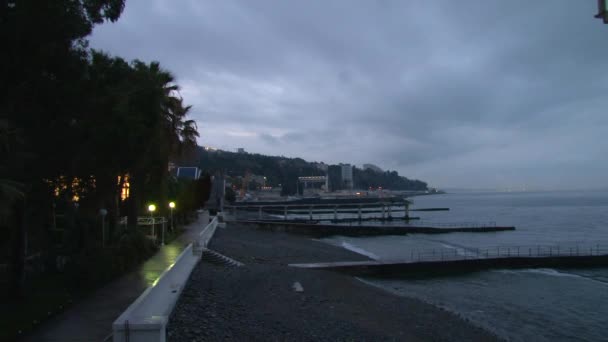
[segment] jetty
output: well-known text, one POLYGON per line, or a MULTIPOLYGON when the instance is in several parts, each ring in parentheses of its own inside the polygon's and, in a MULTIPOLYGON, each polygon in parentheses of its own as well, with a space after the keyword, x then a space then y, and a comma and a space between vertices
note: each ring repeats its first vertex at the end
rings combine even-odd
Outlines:
POLYGON ((318 238, 337 235, 346 236, 367 236, 390 235, 425 234, 438 234, 462 232, 485 233, 493 232, 510 231, 515 230, 515 227, 509 226, 498 226, 493 223, 470 224, 436 225, 438 226, 382 225, 377 225, 355 224, 350 225, 330 224, 324 224, 316 222, 298 221, 292 221, 286 222, 279 220, 275 221, 271 220, 228 220, 231 222, 252 226, 256 229, 272 231, 278 231, 311 236, 318 238))
POLYGON ((608 266, 608 246, 597 245, 589 246, 509 246, 485 248, 450 248, 419 251, 413 250, 404 258, 397 260, 380 260, 341 262, 299 263, 290 264, 291 267, 337 271, 357 276, 392 275, 405 276, 415 274, 439 274, 448 272, 474 271, 488 269, 513 268, 534 268, 603 267, 608 266))

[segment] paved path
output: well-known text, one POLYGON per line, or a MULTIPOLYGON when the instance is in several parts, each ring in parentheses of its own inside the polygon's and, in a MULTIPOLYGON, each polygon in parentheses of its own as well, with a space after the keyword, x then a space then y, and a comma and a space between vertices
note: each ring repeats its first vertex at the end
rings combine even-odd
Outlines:
POLYGON ((102 341, 111 334, 111 324, 147 287, 151 285, 166 268, 171 265, 184 248, 193 241, 195 235, 203 229, 202 214, 200 219, 185 227, 184 233, 169 244, 162 247, 155 255, 131 272, 115 280, 82 300, 60 315, 43 324, 39 330, 28 336, 23 340, 32 342, 49 341, 56 342, 87 341, 102 341))

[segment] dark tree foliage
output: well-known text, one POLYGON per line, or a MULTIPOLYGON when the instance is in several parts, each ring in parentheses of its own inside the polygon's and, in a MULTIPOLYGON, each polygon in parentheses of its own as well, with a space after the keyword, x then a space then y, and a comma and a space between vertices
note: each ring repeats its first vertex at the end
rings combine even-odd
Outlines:
MULTIPOLYGON (((200 167, 208 172, 223 171, 231 178, 244 177, 248 171, 256 175, 263 175, 267 177, 266 184, 268 186, 277 187, 281 186, 281 194, 284 196, 298 194, 298 176, 317 176, 324 175, 324 172, 313 165, 300 158, 290 158, 274 156, 267 156, 259 154, 251 154, 235 153, 223 151, 207 151, 199 147, 199 153, 200 167)), ((251 181, 250 185, 252 189, 259 185, 253 185, 251 181)))
MULTIPOLYGON (((170 186, 180 191, 175 195, 190 199, 193 207, 196 199, 189 186, 173 185, 167 166, 169 161, 178 160, 195 149, 198 134, 195 122, 186 118, 191 106, 186 106, 179 96, 173 75, 155 62, 128 61, 88 49, 87 37, 97 24, 118 19, 125 5, 125 0, 0 0, 0 133, 0 228, 7 228, 11 233, 12 264, 17 282, 23 279, 23 264, 27 246, 38 252, 51 244, 43 241, 48 232, 51 213, 58 211, 65 216, 66 233, 74 251, 84 250, 86 242, 85 217, 89 217, 92 225, 99 224, 98 213, 100 208, 108 209, 110 236, 115 236, 119 217, 128 214, 131 226, 135 225, 137 216, 143 213, 142 204, 149 201, 157 202, 161 213, 166 212, 170 186), (120 201, 121 187, 129 182, 130 196, 126 205, 120 201), (79 197, 78 211, 72 201, 79 197), (35 238, 33 244, 25 239, 29 236, 35 238)), ((94 225, 91 230, 100 231, 94 225)))
POLYGON ((417 180, 411 180, 405 177, 401 176, 395 171, 376 172, 370 169, 361 170, 361 169, 355 167, 353 170, 353 176, 355 187, 361 189, 376 188, 380 187, 393 190, 404 190, 423 191, 427 190, 427 183, 417 180))

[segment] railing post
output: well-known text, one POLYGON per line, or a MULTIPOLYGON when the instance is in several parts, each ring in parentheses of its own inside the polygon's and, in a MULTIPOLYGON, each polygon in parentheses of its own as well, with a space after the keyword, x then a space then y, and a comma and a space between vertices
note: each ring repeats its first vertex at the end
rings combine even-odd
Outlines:
POLYGON ((309 207, 309 220, 312 221, 312 211, 313 209, 312 208, 314 207, 310 206, 309 207))
POLYGON ((287 207, 285 204, 284 209, 284 220, 287 221, 287 207))
POLYGON ((385 205, 386 204, 382 203, 382 220, 386 219, 385 218, 385 205))
POLYGON ((389 203, 388 208, 388 219, 391 219, 392 217, 391 210, 391 206, 389 203))
POLYGON ((338 218, 337 213, 337 206, 334 206, 334 219, 337 223, 338 218))
POLYGON ((259 206, 258 211, 258 219, 261 220, 262 218, 262 206, 259 206))
POLYGON ((360 221, 362 220, 361 205, 359 205, 358 208, 358 220, 360 221))

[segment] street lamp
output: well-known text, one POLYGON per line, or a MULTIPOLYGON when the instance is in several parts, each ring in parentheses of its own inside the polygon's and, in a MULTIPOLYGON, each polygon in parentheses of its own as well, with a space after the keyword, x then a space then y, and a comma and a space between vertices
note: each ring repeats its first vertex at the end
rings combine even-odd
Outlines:
POLYGON ((172 202, 169 202, 170 213, 171 227, 171 231, 175 230, 174 229, 173 216, 173 210, 174 210, 176 206, 175 202, 171 201, 172 202))
POLYGON ((152 224, 152 234, 155 239, 155 230, 154 219, 153 214, 156 209, 156 207, 154 204, 150 204, 148 207, 148 211, 150 212, 150 216, 152 224))

